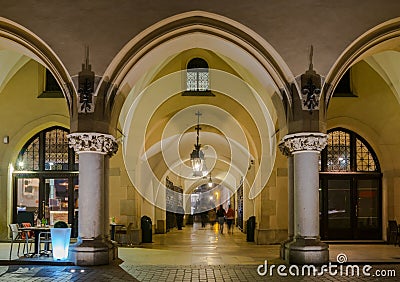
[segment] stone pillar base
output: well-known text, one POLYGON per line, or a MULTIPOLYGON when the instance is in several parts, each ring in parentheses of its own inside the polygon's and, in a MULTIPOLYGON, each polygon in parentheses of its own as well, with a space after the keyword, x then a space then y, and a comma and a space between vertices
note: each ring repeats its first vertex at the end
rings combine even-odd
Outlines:
POLYGON ((290 244, 293 242, 294 242, 292 238, 288 238, 288 239, 282 242, 281 241, 280 252, 280 258, 284 261, 287 256, 290 244))
POLYGON ((76 244, 72 245, 70 250, 71 258, 76 265, 82 266, 86 266, 105 265, 109 264, 118 257, 118 249, 116 245, 110 241, 96 239, 94 240, 79 240, 76 244))
POLYGON ((327 264, 329 261, 329 246, 326 244, 319 241, 319 239, 309 239, 297 238, 294 242, 288 244, 289 249, 285 260, 289 262, 289 264, 309 264, 318 265, 327 264))

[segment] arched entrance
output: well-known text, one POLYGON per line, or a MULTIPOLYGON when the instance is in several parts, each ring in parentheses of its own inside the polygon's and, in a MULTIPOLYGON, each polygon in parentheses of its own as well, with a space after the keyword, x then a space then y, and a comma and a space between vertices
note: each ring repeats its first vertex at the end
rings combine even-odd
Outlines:
POLYGON ((382 237, 382 192, 381 181, 382 177, 378 160, 370 145, 360 136, 354 132, 341 128, 336 128, 328 131, 328 144, 321 154, 320 183, 320 234, 322 239, 327 240, 339 240, 343 239, 350 240, 380 240, 382 237))
POLYGON ((328 88, 325 102, 327 109, 327 124, 329 128, 341 127, 349 129, 363 136, 373 147, 380 160, 380 169, 382 176, 380 183, 381 191, 380 201, 381 225, 372 236, 380 240, 387 238, 386 231, 389 220, 397 219, 399 215, 395 203, 398 197, 396 186, 398 165, 397 157, 399 148, 396 140, 390 147, 385 144, 392 144, 393 135, 396 135, 398 122, 400 115, 398 104, 400 94, 395 67, 400 61, 398 46, 400 32, 399 27, 399 18, 395 18, 374 27, 363 34, 344 50, 327 76, 325 87, 328 88), (340 94, 335 90, 343 80, 347 80, 346 90, 340 94))
POLYGON ((35 225, 37 220, 44 220, 51 225, 60 220, 73 224, 75 233, 77 226, 72 223, 77 219, 79 190, 78 177, 78 158, 73 149, 69 148, 67 139, 68 129, 58 127, 51 127, 41 131, 28 140, 21 150, 16 161, 13 175, 14 179, 13 208, 13 222, 21 223, 20 217, 25 216, 25 220, 30 219, 35 220, 30 224, 35 225))
MULTIPOLYGON (((267 43, 250 31, 246 35, 237 29, 238 23, 228 20, 222 25, 218 16, 198 12, 176 16, 149 29, 149 36, 154 36, 162 31, 164 40, 155 45, 155 40, 142 45, 149 38, 144 35, 128 44, 132 49, 125 49, 121 57, 127 61, 110 64, 121 69, 108 69, 111 82, 118 91, 109 93, 109 102, 114 103, 113 113, 114 121, 122 136, 122 153, 127 173, 132 184, 145 200, 138 204, 142 215, 150 216, 155 224, 165 222, 166 198, 165 180, 167 176, 175 185, 183 188, 183 201, 186 209, 192 187, 200 187, 202 180, 192 175, 189 156, 196 138, 194 129, 197 120, 195 112, 202 112, 200 142, 204 151, 208 170, 219 177, 222 184, 235 190, 243 186, 243 203, 240 217, 242 222, 254 214, 263 203, 262 201, 250 201, 260 195, 271 175, 276 157, 276 139, 286 131, 284 101, 290 99, 286 96, 287 78, 291 76, 284 67, 279 65, 280 58, 267 43), (194 91, 187 88, 188 72, 193 72, 196 79, 208 77, 207 91, 202 91, 204 86, 194 91), (207 71, 194 73, 188 62, 198 57, 208 65, 207 71), (184 18, 191 23, 181 30, 168 29, 184 18), (248 35, 255 36, 246 43, 252 42, 250 46, 243 41, 248 35), (133 52, 139 48, 141 53, 133 52), (199 13, 202 17, 192 16, 199 13), (203 95, 209 91, 212 95, 203 95)), ((287 235, 282 227, 275 243, 285 239, 287 235)), ((271 229, 263 228, 260 232, 264 237, 271 229)), ((156 226, 154 230, 163 230, 156 226)))

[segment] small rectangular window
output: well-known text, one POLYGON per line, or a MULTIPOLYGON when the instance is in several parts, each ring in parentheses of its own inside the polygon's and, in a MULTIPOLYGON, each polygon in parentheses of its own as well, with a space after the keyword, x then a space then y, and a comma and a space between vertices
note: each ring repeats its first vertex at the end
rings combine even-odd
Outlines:
POLYGON ((45 88, 43 92, 37 97, 39 98, 64 98, 62 91, 56 80, 52 74, 48 69, 46 69, 45 76, 45 88))
POLYGON ((334 91, 333 97, 358 97, 353 93, 352 89, 351 78, 351 74, 350 69, 346 71, 340 80, 334 91))

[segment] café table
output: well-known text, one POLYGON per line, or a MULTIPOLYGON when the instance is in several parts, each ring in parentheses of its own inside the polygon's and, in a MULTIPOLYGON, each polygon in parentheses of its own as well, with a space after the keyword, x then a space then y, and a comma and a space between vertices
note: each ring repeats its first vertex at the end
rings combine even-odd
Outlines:
POLYGON ((38 240, 40 231, 41 232, 50 232, 50 226, 32 226, 28 227, 20 227, 19 230, 26 232, 33 231, 34 233, 34 253, 33 253, 29 255, 33 256, 39 253, 39 240, 38 240))
POLYGON ((110 238, 113 242, 115 239, 116 227, 122 227, 126 225, 123 224, 111 223, 110 225, 111 229, 110 234, 110 238))

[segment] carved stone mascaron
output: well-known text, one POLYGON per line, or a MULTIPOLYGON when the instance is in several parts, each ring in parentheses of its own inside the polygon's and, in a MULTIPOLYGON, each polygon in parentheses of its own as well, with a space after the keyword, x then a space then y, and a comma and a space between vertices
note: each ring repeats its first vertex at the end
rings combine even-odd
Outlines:
POLYGON ((304 132, 302 133, 298 133, 286 135, 279 144, 279 148, 284 155, 289 156, 289 155, 297 152, 312 151, 316 151, 320 152, 324 149, 327 143, 327 135, 323 133, 315 132, 304 132))
POLYGON ((118 148, 118 145, 114 137, 111 135, 99 133, 95 133, 72 133, 67 135, 69 142, 69 147, 73 148, 77 153, 86 152, 98 153, 103 154, 109 154, 111 155, 117 152, 118 148))

